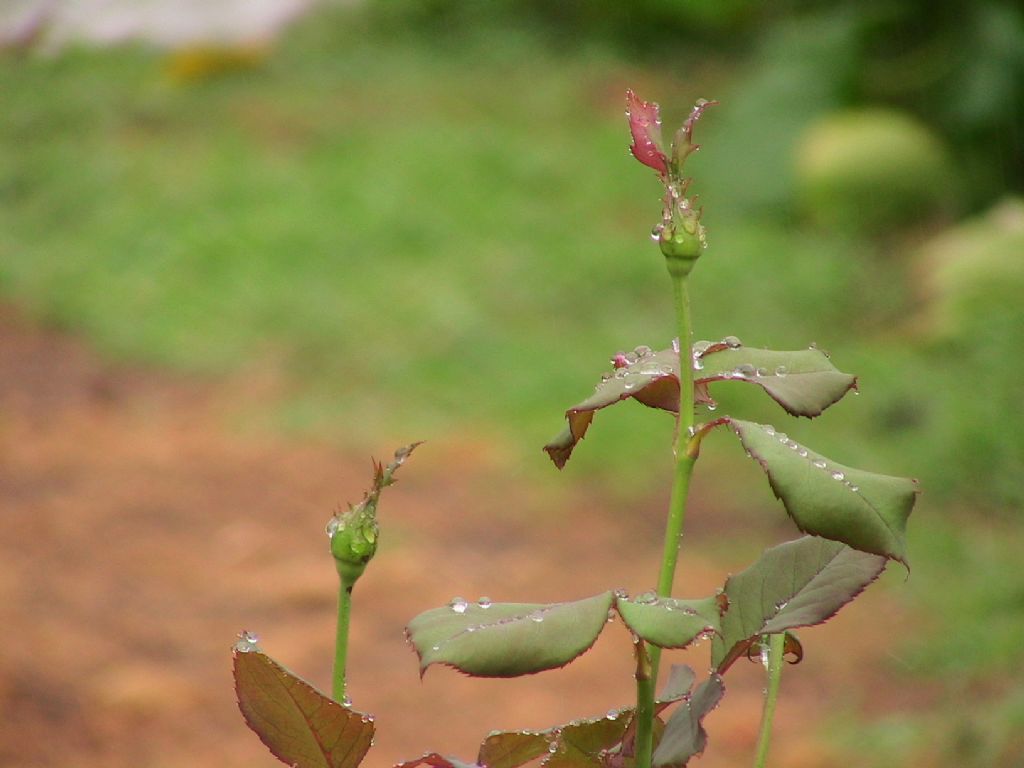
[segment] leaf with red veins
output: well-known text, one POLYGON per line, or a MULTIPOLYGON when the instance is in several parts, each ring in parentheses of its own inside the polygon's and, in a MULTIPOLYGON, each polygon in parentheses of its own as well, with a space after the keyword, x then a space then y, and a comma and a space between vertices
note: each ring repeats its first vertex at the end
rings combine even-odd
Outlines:
POLYGON ((632 90, 628 90, 626 95, 627 101, 627 116, 633 140, 630 150, 637 160, 655 170, 665 179, 668 175, 668 159, 662 148, 661 123, 658 104, 641 100, 632 90))

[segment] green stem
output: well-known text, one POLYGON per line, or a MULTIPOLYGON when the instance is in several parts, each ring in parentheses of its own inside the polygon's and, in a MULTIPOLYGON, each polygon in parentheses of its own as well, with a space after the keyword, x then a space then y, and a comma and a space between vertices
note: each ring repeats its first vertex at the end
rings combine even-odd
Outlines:
MULTIPOLYGON (((677 330, 679 341, 679 360, 680 398, 674 446, 675 463, 674 478, 664 539, 662 559, 657 588, 658 595, 664 597, 671 596, 683 529, 688 492, 696 455, 690 455, 687 446, 694 423, 694 384, 691 354, 691 328, 688 277, 672 275, 677 330)), ((650 647, 650 678, 644 682, 637 676, 637 727, 635 756, 637 768, 649 768, 652 762, 654 694, 660 664, 661 648, 650 647)))
POLYGON ((785 644, 785 633, 769 635, 768 644, 768 683, 765 695, 755 761, 755 768, 765 768, 769 746, 773 719, 776 707, 780 686, 785 644))
POLYGON ((346 692, 346 668, 348 645, 349 626, 353 585, 341 577, 340 581, 336 635, 335 658, 332 686, 332 693, 334 700, 344 704, 346 692))

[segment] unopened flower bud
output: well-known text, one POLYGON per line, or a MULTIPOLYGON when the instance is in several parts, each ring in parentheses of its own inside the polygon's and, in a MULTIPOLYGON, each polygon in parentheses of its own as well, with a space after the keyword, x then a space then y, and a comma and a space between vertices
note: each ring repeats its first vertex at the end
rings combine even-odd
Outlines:
POLYGON ((339 574, 345 583, 351 585, 361 576, 365 568, 376 552, 379 534, 379 528, 375 515, 375 505, 361 504, 332 518, 327 528, 330 539, 330 547, 339 574))

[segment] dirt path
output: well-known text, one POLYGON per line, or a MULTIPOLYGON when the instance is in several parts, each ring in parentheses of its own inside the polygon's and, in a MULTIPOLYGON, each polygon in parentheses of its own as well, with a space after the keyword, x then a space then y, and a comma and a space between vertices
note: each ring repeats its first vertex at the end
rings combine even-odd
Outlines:
MULTIPOLYGON (((0 313, 0 592, 0 767, 278 766, 243 724, 233 702, 229 648, 241 628, 260 632, 265 650, 317 685, 329 685, 335 585, 322 527, 337 503, 360 498, 370 462, 326 447, 229 429, 236 395, 229 383, 210 385, 102 363, 77 341, 29 326, 9 312, 0 313)), ((568 513, 555 513, 551 499, 533 496, 466 445, 438 441, 420 450, 383 502, 384 541, 377 558, 356 591, 351 690, 357 707, 377 714, 378 738, 366 765, 385 766, 429 748, 470 759, 480 738, 493 727, 542 727, 630 702, 630 644, 622 627, 612 627, 590 654, 563 670, 517 681, 476 681, 439 668, 418 681, 415 657, 404 645, 402 627, 414 614, 447 601, 456 593, 511 601, 579 598, 615 585, 642 592, 652 582, 660 499, 640 504, 624 519, 578 491, 567 491, 568 513), (628 559, 616 553, 636 520, 651 541, 628 559)), ((884 590, 876 590, 834 622, 804 638, 810 658, 786 678, 776 740, 777 764, 796 768, 835 765, 836 753, 810 732, 842 711, 859 708, 887 682, 887 666, 872 646, 895 625, 867 621, 873 610, 895 615, 884 590)), ((708 719, 712 747, 702 766, 747 765, 755 736, 762 682, 755 665, 744 664, 730 680, 725 704, 708 719)), ((688 558, 681 565, 694 595, 710 592, 732 564, 688 558)), ((900 707, 900 691, 887 689, 884 698, 900 707)))

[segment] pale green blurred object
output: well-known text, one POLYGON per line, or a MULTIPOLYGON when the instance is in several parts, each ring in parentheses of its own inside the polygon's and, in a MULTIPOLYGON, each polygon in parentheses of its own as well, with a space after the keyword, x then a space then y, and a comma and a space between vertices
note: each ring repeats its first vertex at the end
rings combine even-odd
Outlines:
POLYGON ((978 319, 991 314, 998 307, 1017 314, 1024 325, 1024 198, 1010 197, 1001 201, 986 213, 941 233, 924 245, 915 263, 927 306, 922 319, 925 332, 936 337, 960 336, 969 331, 978 319))
POLYGON ((795 161, 798 190, 804 211, 818 224, 847 231, 883 232, 933 217, 956 206, 952 167, 948 152, 939 139, 928 127, 903 113, 893 110, 870 108, 833 113, 813 123, 798 144, 795 161))

